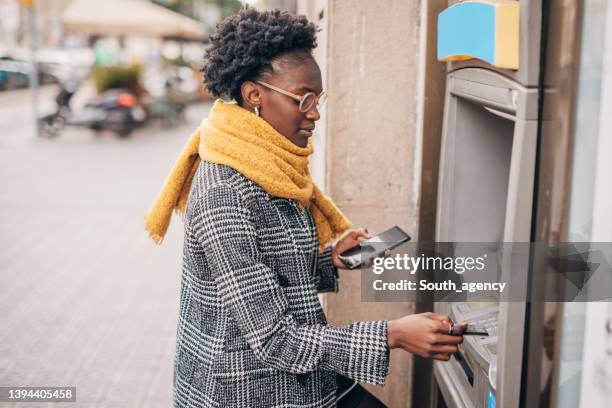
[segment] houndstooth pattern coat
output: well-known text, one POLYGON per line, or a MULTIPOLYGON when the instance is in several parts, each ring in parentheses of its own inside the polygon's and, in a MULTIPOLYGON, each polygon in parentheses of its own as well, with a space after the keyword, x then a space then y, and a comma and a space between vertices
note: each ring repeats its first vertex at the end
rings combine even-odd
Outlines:
POLYGON ((195 174, 184 220, 185 226, 184 252, 175 366, 174 407, 327 407, 336 405, 336 372, 358 381, 383 385, 388 370, 387 325, 385 321, 358 322, 345 326, 328 326, 316 292, 337 291, 337 271, 332 263, 330 247, 319 255, 315 225, 310 210, 301 210, 293 200, 270 196, 265 190, 230 167, 202 161, 195 174))

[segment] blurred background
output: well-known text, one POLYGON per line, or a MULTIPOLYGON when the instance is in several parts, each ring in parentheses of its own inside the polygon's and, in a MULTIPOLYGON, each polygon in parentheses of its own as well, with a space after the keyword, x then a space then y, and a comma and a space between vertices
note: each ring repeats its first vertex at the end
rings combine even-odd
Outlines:
MULTIPOLYGON (((156 246, 143 230, 144 217, 180 151, 212 106, 199 71, 214 24, 248 4, 259 9, 277 8, 305 15, 320 28, 315 55, 330 97, 317 124, 310 164, 312 177, 354 223, 376 233, 398 224, 417 242, 447 241, 504 242, 612 242, 612 191, 609 186, 612 121, 612 5, 607 0, 248 0, 0 0, 0 386, 77 386, 77 402, 52 406, 115 407, 171 407, 173 368, 182 260, 183 225, 176 215, 162 246, 156 246), (483 45, 496 46, 494 31, 499 6, 513 13, 503 48, 485 55, 483 45)), ((333 325, 361 320, 390 319, 430 310, 488 321, 495 332, 484 342, 474 336, 449 363, 435 363, 393 349, 386 387, 366 386, 390 407, 585 407, 612 407, 612 303, 508 303, 494 299, 478 305, 439 304, 426 297, 415 302, 362 303, 360 273, 340 271, 340 293, 321 296, 326 315, 333 325)), ((515 265, 504 274, 531 279, 538 270, 532 265, 515 265)))
MULTIPOLYGON (((200 69, 209 34, 219 20, 238 11, 245 4, 237 0, 44 0, 26 1, 0 0, 0 259, 0 385, 77 386, 77 407, 167 407, 172 405, 173 366, 182 254, 182 225, 178 216, 162 247, 154 245, 144 230, 144 217, 184 143, 208 113, 212 100, 203 87, 200 69)), ((284 6, 292 2, 276 2, 262 7, 284 6)))

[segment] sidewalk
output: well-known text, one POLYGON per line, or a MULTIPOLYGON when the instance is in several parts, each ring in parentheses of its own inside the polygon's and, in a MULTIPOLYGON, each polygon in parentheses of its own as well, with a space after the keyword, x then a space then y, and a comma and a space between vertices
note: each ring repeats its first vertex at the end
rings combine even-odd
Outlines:
POLYGON ((143 228, 143 218, 186 140, 208 111, 210 104, 190 107, 187 124, 170 130, 157 126, 139 130, 129 139, 121 140, 109 134, 97 139, 87 130, 69 130, 56 140, 36 140, 9 147, 0 147, 0 230, 0 275, 1 283, 0 310, 3 326, 0 332, 0 386, 77 386, 77 403, 56 404, 52 406, 81 407, 168 407, 172 405, 172 376, 182 254, 182 223, 176 215, 163 245, 158 248, 147 236, 143 228))

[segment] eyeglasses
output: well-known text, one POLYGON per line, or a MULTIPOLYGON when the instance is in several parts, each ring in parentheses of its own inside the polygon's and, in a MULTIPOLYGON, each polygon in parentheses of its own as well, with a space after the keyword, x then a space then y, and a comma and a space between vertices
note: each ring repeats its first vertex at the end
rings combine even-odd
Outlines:
POLYGON ((295 100, 299 102, 299 110, 304 113, 309 111, 312 107, 316 105, 318 109, 323 106, 329 95, 324 90, 318 95, 314 92, 308 92, 303 95, 297 95, 284 90, 274 86, 262 81, 255 81, 259 84, 283 94, 290 97, 295 100))

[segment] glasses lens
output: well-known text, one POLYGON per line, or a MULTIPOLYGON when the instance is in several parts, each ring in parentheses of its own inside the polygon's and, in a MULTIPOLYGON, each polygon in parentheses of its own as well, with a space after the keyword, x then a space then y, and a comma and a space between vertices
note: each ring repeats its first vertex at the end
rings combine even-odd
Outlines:
POLYGON ((304 95, 302 100, 300 104, 300 111, 305 112, 309 111, 314 105, 316 101, 317 97, 316 94, 309 92, 304 95))

